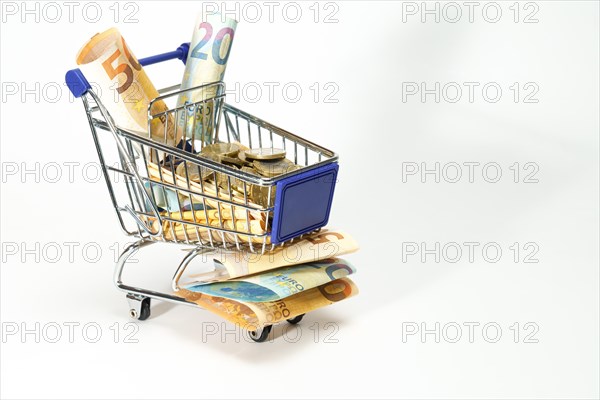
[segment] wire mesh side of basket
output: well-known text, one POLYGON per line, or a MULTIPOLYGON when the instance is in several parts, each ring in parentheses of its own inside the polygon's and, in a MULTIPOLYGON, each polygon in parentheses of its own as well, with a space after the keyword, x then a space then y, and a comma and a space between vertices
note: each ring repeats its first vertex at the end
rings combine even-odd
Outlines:
POLYGON ((270 238, 270 228, 275 201, 277 181, 285 176, 269 179, 261 178, 196 154, 207 144, 221 142, 238 143, 248 148, 267 147, 285 149, 293 161, 303 167, 298 172, 330 162, 338 157, 332 152, 224 103, 224 87, 221 82, 183 91, 176 90, 158 97, 149 104, 148 135, 118 130, 116 136, 125 150, 112 163, 106 159, 107 149, 102 145, 97 130, 111 130, 97 96, 90 95, 83 99, 111 196, 123 228, 128 234, 153 240, 209 247, 263 252, 273 248, 270 238), (198 90, 206 93, 210 88, 214 95, 178 106, 177 101, 182 94, 195 99, 198 90), (122 213, 132 215, 137 223, 133 229, 127 228, 122 213), (261 191, 260 202, 252 201, 250 194, 254 191, 261 191), (162 132, 153 131, 153 124, 162 126, 162 132), (203 124, 198 130, 198 121, 203 124), (226 128, 222 129, 222 118, 226 128), (158 118, 163 124, 156 124, 158 118))

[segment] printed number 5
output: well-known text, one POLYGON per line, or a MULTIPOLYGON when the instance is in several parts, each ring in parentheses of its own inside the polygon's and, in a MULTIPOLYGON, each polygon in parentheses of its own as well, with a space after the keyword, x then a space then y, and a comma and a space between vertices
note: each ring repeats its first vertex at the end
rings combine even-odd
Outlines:
POLYGON ((121 54, 120 48, 118 49, 107 59, 102 64, 104 69, 111 80, 121 73, 125 73, 126 77, 126 81, 121 86, 117 87, 117 91, 120 95, 129 88, 133 82, 133 72, 132 67, 137 70, 141 70, 141 65, 137 61, 130 53, 123 39, 122 40, 124 53, 131 65, 123 63, 114 68, 112 64, 121 54))
MULTIPOLYGON (((212 57, 217 64, 222 65, 226 64, 230 53, 232 43, 234 36, 233 28, 225 27, 218 32, 212 47, 212 57), (220 53, 222 41, 228 34, 230 37, 230 42, 225 57, 221 59, 220 53)), ((206 53, 200 51, 200 49, 206 45, 210 41, 213 32, 213 28, 211 24, 207 22, 200 23, 199 30, 205 28, 206 32, 204 36, 192 50, 191 57, 206 60, 208 56, 206 53)))
POLYGON ((343 240, 344 236, 336 232, 325 232, 311 238, 311 237, 307 238, 307 240, 313 244, 319 244, 328 243, 332 241, 327 238, 327 236, 333 236, 337 239, 339 240, 343 240))

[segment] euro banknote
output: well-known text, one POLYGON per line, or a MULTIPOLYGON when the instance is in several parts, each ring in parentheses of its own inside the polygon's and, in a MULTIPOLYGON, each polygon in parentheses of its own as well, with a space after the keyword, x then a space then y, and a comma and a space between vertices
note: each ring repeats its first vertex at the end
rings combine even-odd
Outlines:
POLYGON ((263 253, 253 253, 245 251, 229 251, 221 250, 214 255, 214 261, 220 267, 224 267, 227 271, 226 278, 234 278, 298 264, 308 263, 335 257, 355 252, 359 249, 358 243, 346 232, 328 229, 322 229, 321 231, 308 235, 291 243, 276 247, 274 250, 263 253))
POLYGON ((212 296, 183 289, 178 291, 174 294, 220 316, 228 321, 251 331, 289 319, 344 300, 358 294, 358 287, 348 278, 341 278, 291 296, 281 300, 256 303, 237 301, 217 296, 212 296))
POLYGON ((331 281, 342 278, 355 272, 355 268, 345 260, 335 258, 281 268, 237 279, 205 284, 195 284, 187 286, 186 289, 195 292, 207 294, 213 296, 218 296, 244 302, 256 302, 277 301, 324 284, 331 281))
MULTIPOLYGON (((194 88, 201 85, 222 81, 230 53, 237 25, 237 21, 233 19, 224 17, 218 13, 201 13, 198 17, 195 25, 181 86, 182 90, 194 88)), ((186 137, 201 140, 206 143, 212 143, 215 126, 216 110, 214 109, 215 103, 211 102, 200 104, 196 108, 193 104, 203 100, 212 99, 218 92, 216 85, 205 88, 185 91, 180 94, 177 105, 179 107, 190 105, 184 108, 177 117, 178 129, 185 133, 186 137)))
POLYGON ((86 43, 78 53, 76 61, 87 80, 97 84, 99 88, 96 93, 118 127, 147 137, 150 129, 152 139, 171 145, 176 144, 174 119, 172 115, 163 113, 168 109, 166 104, 162 101, 157 101, 152 104, 151 115, 160 114, 159 117, 148 119, 148 109, 150 102, 159 95, 149 78, 117 29, 111 28, 104 32, 95 35, 86 43))

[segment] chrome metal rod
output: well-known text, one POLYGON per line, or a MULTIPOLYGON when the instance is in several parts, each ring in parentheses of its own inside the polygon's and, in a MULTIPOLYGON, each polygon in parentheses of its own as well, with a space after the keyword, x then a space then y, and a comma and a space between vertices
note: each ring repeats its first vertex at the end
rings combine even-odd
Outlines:
POLYGON ((145 240, 139 240, 126 247, 119 257, 115 267, 113 279, 115 284, 118 289, 126 293, 130 293, 179 304, 183 304, 200 308, 198 305, 183 298, 173 295, 129 285, 123 283, 122 277, 124 268, 129 258, 139 250, 156 242, 145 240))
POLYGON ((172 290, 176 291, 180 290, 179 281, 184 272, 192 260, 199 255, 209 253, 214 251, 214 249, 208 248, 203 248, 199 247, 191 250, 184 258, 180 264, 173 277, 172 282, 172 290))

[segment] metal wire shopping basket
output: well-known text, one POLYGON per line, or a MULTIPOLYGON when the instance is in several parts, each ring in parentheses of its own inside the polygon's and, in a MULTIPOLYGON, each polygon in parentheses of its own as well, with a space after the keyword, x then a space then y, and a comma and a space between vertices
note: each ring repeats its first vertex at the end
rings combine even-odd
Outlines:
MULTIPOLYGON (((148 107, 148 125, 157 118, 167 121, 177 121, 185 112, 212 109, 211 133, 209 143, 237 143, 244 148, 282 148, 296 166, 293 171, 267 178, 198 155, 206 141, 195 141, 185 136, 176 146, 151 136, 149 128, 146 136, 117 127, 96 92, 78 69, 67 72, 67 83, 74 96, 82 98, 111 200, 123 230, 129 235, 153 242, 157 241, 192 245, 204 248, 221 248, 263 252, 327 225, 338 171, 337 154, 225 103, 224 83, 218 82, 189 89, 181 90, 178 85, 159 90, 160 96, 153 100, 148 107), (184 106, 168 105, 167 109, 158 113, 152 112, 155 102, 175 103, 179 95, 207 89, 214 90, 215 96, 184 106), (107 147, 113 147, 114 160, 109 160, 107 147)), ((175 51, 138 60, 144 66, 176 58, 185 62, 190 44, 183 44, 175 51)))

